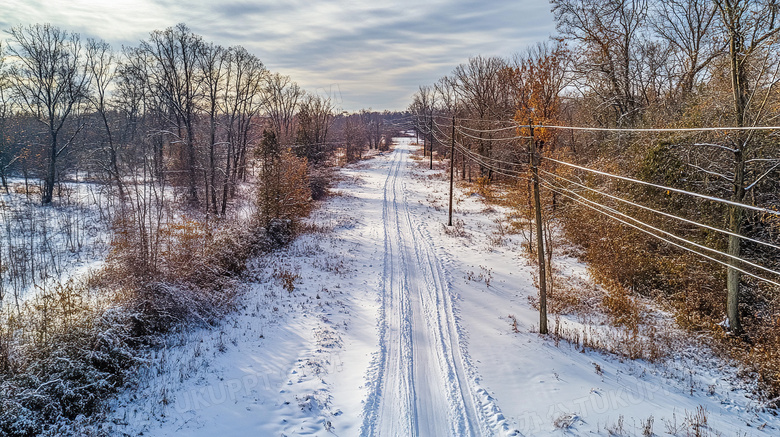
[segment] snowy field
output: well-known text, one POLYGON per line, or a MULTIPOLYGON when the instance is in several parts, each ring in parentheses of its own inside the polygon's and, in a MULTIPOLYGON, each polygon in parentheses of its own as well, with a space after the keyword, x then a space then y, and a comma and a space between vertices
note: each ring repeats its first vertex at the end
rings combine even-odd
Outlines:
POLYGON ((108 197, 104 187, 98 184, 82 182, 61 183, 55 191, 55 199, 51 205, 41 206, 39 187, 34 184, 26 186, 23 179, 9 178, 9 191, 0 190, 0 309, 4 305, 14 305, 29 297, 31 293, 49 288, 72 277, 77 277, 100 267, 108 252, 110 242, 108 197))
MULTIPOLYGON (((496 221, 508 212, 485 204, 476 196, 456 192, 456 218, 461 221, 458 232, 446 232, 447 182, 440 171, 425 170, 412 156, 419 148, 404 137, 398 140, 394 151, 342 170, 337 193, 310 217, 315 230, 298 239, 285 250, 254 261, 240 310, 216 328, 170 337, 170 347, 158 352, 140 372, 140 385, 119 398, 105 427, 114 434, 221 436, 337 435, 341 436, 560 435, 669 435, 780 436, 780 419, 753 400, 738 378, 702 347, 681 348, 659 363, 626 360, 538 336, 538 314, 529 303, 536 294, 534 271, 523 252, 519 235, 505 235, 496 243, 496 221)), ((587 276, 585 267, 569 257, 556 260, 566 274, 587 276)), ((572 316, 561 320, 570 330, 585 325, 572 316)))

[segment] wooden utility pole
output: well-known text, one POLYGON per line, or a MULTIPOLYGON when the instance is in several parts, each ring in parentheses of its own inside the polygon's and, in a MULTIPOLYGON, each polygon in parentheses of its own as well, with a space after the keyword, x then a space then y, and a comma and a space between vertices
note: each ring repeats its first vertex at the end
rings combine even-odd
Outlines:
POLYGON ((448 226, 452 226, 453 206, 453 190, 454 180, 455 144, 455 117, 453 113, 452 120, 451 143, 450 166, 450 174, 449 197, 449 213, 448 226))
POLYGON ((546 276, 543 227, 539 183, 538 169, 539 159, 532 125, 529 121, 529 126, 531 139, 530 152, 530 163, 532 171, 534 204, 536 228, 537 240, 537 249, 539 268, 539 300, 540 322, 540 334, 548 334, 547 318, 546 287, 546 276))
POLYGON ((433 168, 433 112, 431 112, 430 125, 430 170, 434 169, 433 168))

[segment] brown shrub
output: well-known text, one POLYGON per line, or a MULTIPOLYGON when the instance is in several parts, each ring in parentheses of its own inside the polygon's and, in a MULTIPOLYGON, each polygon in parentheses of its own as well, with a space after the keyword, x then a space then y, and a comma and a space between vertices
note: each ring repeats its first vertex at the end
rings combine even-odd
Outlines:
POLYGON ((312 207, 312 193, 309 179, 307 162, 305 158, 298 158, 288 152, 283 152, 268 168, 264 169, 259 182, 258 191, 258 204, 259 220, 262 226, 267 229, 270 223, 275 220, 290 220, 294 229, 300 218, 308 215, 312 207))
POLYGON ((616 284, 606 284, 605 288, 607 292, 603 296, 602 303, 611 322, 614 326, 621 326, 626 328, 632 332, 637 332, 642 321, 642 309, 636 298, 631 295, 630 291, 623 287, 616 284))
POLYGON ((482 176, 477 178, 474 184, 474 191, 488 201, 494 198, 494 188, 492 183, 490 179, 486 176, 482 176))
POLYGON ((107 397, 122 387, 129 371, 139 362, 138 353, 132 348, 128 329, 128 314, 111 309, 107 304, 105 296, 109 296, 108 290, 92 290, 86 285, 97 281, 70 281, 45 289, 41 289, 15 309, 0 311, 0 413, 0 434, 14 436, 39 435, 52 423, 98 412, 107 397))

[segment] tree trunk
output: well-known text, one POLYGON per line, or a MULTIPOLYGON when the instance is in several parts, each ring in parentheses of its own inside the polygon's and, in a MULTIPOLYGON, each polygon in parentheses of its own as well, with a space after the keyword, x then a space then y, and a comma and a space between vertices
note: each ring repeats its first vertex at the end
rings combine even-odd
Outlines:
POLYGON ((44 189, 42 195, 42 204, 46 205, 51 203, 53 199, 53 192, 56 173, 57 145, 57 133, 51 131, 51 147, 46 177, 44 183, 44 189))
POLYGON ((196 161, 195 148, 195 137, 194 130, 192 126, 192 122, 188 120, 186 128, 187 130, 187 153, 188 151, 187 161, 189 176, 189 200, 193 205, 197 205, 199 203, 197 189, 196 161))
POLYGON ((229 195, 230 180, 231 168, 231 154, 233 153, 232 148, 232 139, 228 141, 228 150, 226 159, 225 174, 223 182, 222 196, 221 203, 221 215, 224 216, 226 212, 227 204, 227 199, 229 195))
POLYGON ((209 181, 210 185, 212 208, 213 213, 216 215, 218 214, 217 200, 216 179, 215 145, 216 139, 216 123, 212 114, 210 130, 210 139, 209 162, 210 168, 209 181))
MULTIPOLYGON (((733 268, 729 267, 727 271, 727 314, 730 328, 733 333, 738 335, 742 333, 741 319, 739 310, 740 288, 740 272, 733 268)), ((744 180, 744 169, 745 165, 743 152, 740 150, 735 151, 735 159, 734 192, 732 196, 732 201, 741 203, 745 197, 744 180)), ((733 206, 729 206, 729 230, 735 234, 740 234, 742 229, 743 215, 743 211, 741 207, 733 206)), ((741 252, 741 239, 733 235, 729 235, 727 253, 734 257, 739 257, 741 252)), ((735 266, 739 262, 733 258, 729 261, 730 266, 735 266)))
MULTIPOLYGON (((742 36, 737 33, 739 29, 739 17, 735 16, 735 10, 728 8, 726 14, 729 19, 729 42, 730 72, 733 94, 736 127, 744 127, 748 101, 748 83, 745 62, 745 49, 742 36)), ((735 266, 738 261, 732 258, 729 262, 730 266, 727 272, 727 315, 731 331, 738 336, 742 332, 739 308, 739 301, 741 292, 740 273, 731 266, 735 266)), ((748 141, 743 134, 738 134, 734 155, 734 173, 732 201, 741 203, 745 195, 745 177, 744 173, 746 152, 748 147, 748 141)), ((741 232, 743 217, 743 212, 741 208, 736 206, 730 206, 728 215, 729 230, 737 235, 741 232)), ((737 257, 741 256, 740 238, 729 235, 727 254, 737 257)))

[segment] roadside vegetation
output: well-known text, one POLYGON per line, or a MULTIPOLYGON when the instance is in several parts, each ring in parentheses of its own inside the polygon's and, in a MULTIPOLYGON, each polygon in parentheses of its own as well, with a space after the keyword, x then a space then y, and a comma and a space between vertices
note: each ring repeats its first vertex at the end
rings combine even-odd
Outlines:
MULTIPOLYGON (((555 315, 593 299, 615 325, 625 328, 628 336, 615 351, 630 358, 652 358, 662 352, 661 327, 644 305, 668 312, 690 338, 704 336, 728 359, 733 359, 747 379, 757 381, 764 401, 775 408, 780 391, 780 292, 779 185, 780 151, 775 140, 778 99, 780 34, 774 2, 709 0, 655 1, 552 0, 551 4, 559 34, 511 58, 474 56, 431 86, 421 86, 409 108, 422 142, 438 157, 451 157, 457 179, 475 184, 473 190, 485 198, 512 204, 518 212, 517 227, 529 227, 534 221, 532 167, 538 168, 546 247, 565 246, 570 254, 586 262, 601 291, 597 295, 577 284, 565 292, 556 283, 550 249, 546 260, 548 311, 555 315)), ((527 229, 530 253, 536 254, 536 234, 527 229)))

